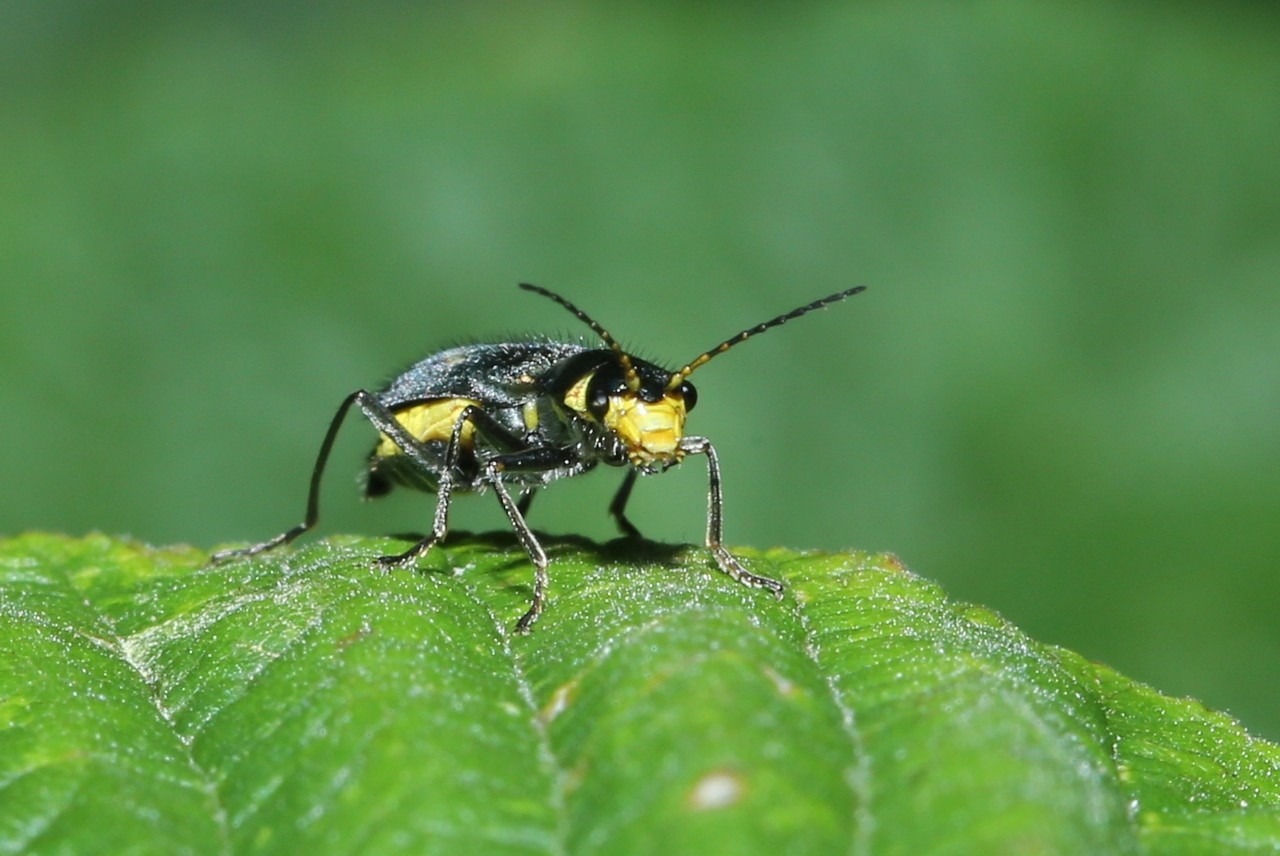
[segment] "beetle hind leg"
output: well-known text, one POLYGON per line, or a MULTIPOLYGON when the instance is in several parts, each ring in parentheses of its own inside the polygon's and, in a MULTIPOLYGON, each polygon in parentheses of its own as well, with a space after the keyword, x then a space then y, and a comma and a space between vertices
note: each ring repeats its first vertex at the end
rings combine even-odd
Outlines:
POLYGON ((344 399, 331 421, 323 440, 312 470, 304 519, 301 523, 272 538, 245 548, 228 549, 216 552, 210 558, 210 564, 218 564, 232 559, 252 556, 269 551, 291 542, 305 532, 314 527, 318 519, 318 508, 321 479, 338 433, 351 406, 355 403, 371 421, 378 425, 380 418, 394 421, 372 394, 364 390, 357 390, 344 399))

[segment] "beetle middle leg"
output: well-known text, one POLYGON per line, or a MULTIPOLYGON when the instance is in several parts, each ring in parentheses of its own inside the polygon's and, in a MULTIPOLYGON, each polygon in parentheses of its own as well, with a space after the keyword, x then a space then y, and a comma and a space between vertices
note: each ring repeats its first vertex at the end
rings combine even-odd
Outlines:
MULTIPOLYGON (((452 429, 440 477, 437 506, 431 534, 402 554, 380 557, 377 561, 384 565, 399 565, 419 558, 446 537, 448 512, 455 478, 463 450, 462 432, 468 423, 493 446, 513 450, 490 457, 482 466, 482 481, 494 490, 519 540, 535 567, 534 593, 530 607, 517 622, 516 632, 527 632, 543 611, 548 583, 548 560, 544 550, 524 518, 522 505, 527 508, 528 493, 519 504, 512 497, 504 481, 504 473, 525 471, 538 472, 572 466, 578 462, 573 450, 547 447, 519 449, 524 440, 510 432, 480 407, 471 405, 461 411, 452 429)), ((401 438, 391 434, 393 440, 400 446, 401 438)))
POLYGON ((530 607, 517 622, 516 633, 528 632, 543 610, 549 581, 547 571, 548 561, 545 552, 523 516, 532 494, 526 494, 519 503, 513 500, 504 482, 503 474, 523 471, 538 472, 581 465, 573 449, 550 447, 536 447, 516 452, 494 456, 484 466, 484 480, 495 492, 520 542, 535 566, 534 591, 530 607))
MULTIPOLYGON (((462 437, 465 427, 469 424, 480 434, 499 448, 518 448, 523 442, 475 404, 462 409, 454 423, 447 444, 437 492, 437 503, 431 533, 403 553, 378 557, 377 562, 384 566, 397 566, 411 563, 422 556, 446 537, 448 528, 448 514, 451 502, 455 475, 458 471, 464 446, 462 437)), ((395 421, 396 431, 388 431, 380 424, 374 423, 429 474, 436 471, 419 451, 421 444, 395 421)))

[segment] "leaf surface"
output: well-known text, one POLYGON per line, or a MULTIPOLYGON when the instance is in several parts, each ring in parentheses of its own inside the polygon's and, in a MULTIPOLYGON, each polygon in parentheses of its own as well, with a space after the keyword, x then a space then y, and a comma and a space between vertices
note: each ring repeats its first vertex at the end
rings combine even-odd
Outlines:
POLYGON ((510 633, 531 595, 531 568, 509 538, 460 538, 424 558, 418 572, 372 570, 370 557, 404 546, 391 540, 337 538, 213 568, 192 548, 154 549, 119 539, 30 534, 0 543, 0 850, 5 852, 384 853, 1262 853, 1280 849, 1280 749, 1192 701, 1169 698, 1062 649, 1036 643, 989 610, 955 602, 887 555, 746 553, 753 570, 788 581, 783 601, 739 585, 713 570, 702 550, 648 544, 553 541, 550 605, 530 635, 510 633))

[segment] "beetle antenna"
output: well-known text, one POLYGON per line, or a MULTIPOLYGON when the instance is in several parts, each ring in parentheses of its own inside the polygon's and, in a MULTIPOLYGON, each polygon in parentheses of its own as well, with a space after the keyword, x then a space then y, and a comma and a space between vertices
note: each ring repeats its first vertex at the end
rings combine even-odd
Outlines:
POLYGON ((865 286, 857 286, 825 297, 742 331, 711 349, 703 353, 672 375, 666 386, 667 391, 675 391, 691 373, 715 357, 746 340, 771 328, 778 326, 812 311, 843 300, 865 290, 865 286))
POLYGON ((600 324, 568 300, 548 289, 529 283, 519 283, 520 288, 549 298, 562 306, 587 325, 597 334, 617 357, 623 368, 627 388, 632 392, 638 392, 640 388, 640 380, 630 357, 612 335, 600 324))

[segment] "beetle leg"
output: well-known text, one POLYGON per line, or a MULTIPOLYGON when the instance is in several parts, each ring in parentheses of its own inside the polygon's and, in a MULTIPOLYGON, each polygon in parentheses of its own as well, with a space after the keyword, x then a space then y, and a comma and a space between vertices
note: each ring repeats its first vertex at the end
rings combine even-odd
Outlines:
POLYGON ((403 553, 379 556, 375 561, 383 567, 395 567, 409 564, 426 553, 437 543, 443 540, 447 534, 448 511, 450 506, 453 481, 446 473, 440 476, 437 497, 437 502, 431 534, 419 541, 403 553))
POLYGON ((749 586, 768 589, 777 597, 781 598, 784 587, 780 581, 750 573, 722 544, 723 503, 720 471, 717 454, 711 442, 706 437, 685 436, 679 444, 686 454, 701 454, 707 457, 709 478, 708 515, 706 546, 712 553, 720 570, 735 580, 749 586))
MULTIPOLYGON (((352 404, 357 403, 363 414, 381 430, 396 438, 398 444, 406 438, 413 441, 391 414, 374 395, 365 390, 357 390, 344 399, 331 421, 318 453, 312 472, 305 514, 303 522, 272 538, 245 548, 224 550, 214 553, 210 559, 211 563, 218 563, 232 558, 252 556, 289 543, 314 526, 318 518, 318 507, 321 479, 339 430, 352 404)), ((425 461, 416 450, 411 451, 406 448, 406 452, 421 462, 425 461)))
POLYGON ((516 633, 527 633, 543 610, 548 582, 548 560, 544 550, 525 520, 520 508, 512 498, 501 477, 502 467, 499 461, 493 459, 485 466, 485 479, 493 488, 519 540, 533 562, 535 570, 533 598, 528 609, 517 622, 516 633))
POLYGON ((528 632, 543 611, 548 583, 548 560, 544 550, 524 517, 528 499, 533 494, 527 494, 519 504, 513 500, 504 482, 503 473, 526 471, 539 472, 579 464, 579 457, 572 448, 540 447, 492 457, 485 465, 483 478, 493 488, 521 544, 528 554, 535 568, 534 591, 530 607, 517 622, 516 633, 528 632))
MULTIPOLYGON (((509 471, 539 471, 573 464, 577 459, 572 449, 534 448, 493 456, 484 465, 482 478, 493 489, 519 540, 535 567, 534 592, 530 607, 517 623, 516 632, 527 632, 543 611, 548 583, 548 560, 544 550, 525 520, 520 506, 511 496, 503 480, 503 473, 509 471)), ((463 427, 469 422, 477 433, 499 448, 517 448, 524 441, 509 431, 481 408, 473 405, 463 409, 453 427, 441 475, 437 507, 432 533, 402 554, 379 558, 379 562, 386 565, 395 565, 414 560, 424 554, 447 535, 447 517, 453 481, 461 453, 463 427)))
POLYGON ((642 538, 641 532, 629 520, 625 514, 625 508, 637 478, 637 471, 630 468, 608 508, 608 513, 613 516, 618 527, 624 536, 631 538, 642 538))
MULTIPOLYGON (((437 504, 431 533, 403 553, 379 557, 376 562, 384 566, 396 566, 410 563, 423 555, 446 537, 448 517, 454 479, 464 447, 462 437, 465 426, 470 423, 476 431, 495 445, 502 447, 518 447, 523 441, 504 427, 478 406, 469 405, 460 412, 453 426, 445 453, 443 468, 438 474, 439 480, 437 504)), ((394 434, 376 423, 393 441, 427 472, 435 474, 436 470, 421 454, 421 444, 401 427, 394 434)))

